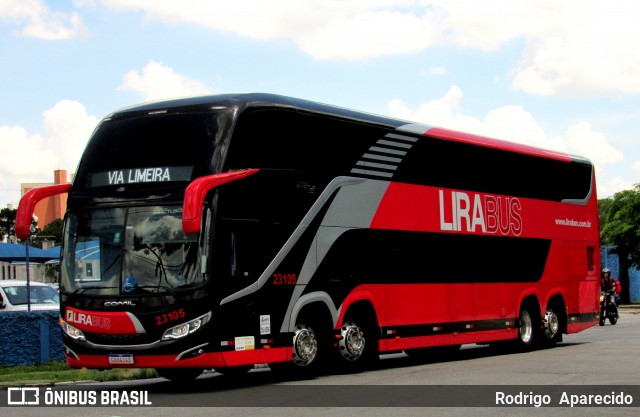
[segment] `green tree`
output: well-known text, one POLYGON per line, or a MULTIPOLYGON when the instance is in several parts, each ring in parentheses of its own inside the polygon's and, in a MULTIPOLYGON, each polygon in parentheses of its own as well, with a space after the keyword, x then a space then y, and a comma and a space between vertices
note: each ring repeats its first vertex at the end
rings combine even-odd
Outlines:
MULTIPOLYGON (((606 198, 604 199, 598 199, 598 208, 600 227, 601 232, 607 222, 607 217, 611 207, 613 203, 613 198, 606 198)), ((608 242, 601 241, 604 244, 608 244, 608 242)), ((603 238, 601 235, 601 239, 603 238)))
POLYGON ((62 239, 63 221, 60 219, 55 219, 44 227, 42 231, 38 235, 38 237, 42 237, 43 239, 54 240, 56 244, 61 243, 62 239))
MULTIPOLYGON (((0 237, 6 235, 11 236, 15 236, 15 228, 17 209, 10 209, 6 208, 1 210, 0 211, 0 237)), ((37 223, 34 219, 31 224, 30 231, 30 241, 33 241, 34 237, 40 231, 37 227, 37 223)))
POLYGON ((604 202, 601 214, 601 239, 604 244, 611 244, 616 248, 612 251, 618 254, 620 262, 620 280, 623 288, 622 297, 622 302, 629 303, 629 277, 628 270, 630 266, 640 267, 640 184, 636 184, 633 190, 626 190, 616 193, 610 202, 604 202))
POLYGON ((15 235, 15 222, 17 210, 15 209, 4 208, 0 210, 0 236, 8 235, 9 236, 15 235))

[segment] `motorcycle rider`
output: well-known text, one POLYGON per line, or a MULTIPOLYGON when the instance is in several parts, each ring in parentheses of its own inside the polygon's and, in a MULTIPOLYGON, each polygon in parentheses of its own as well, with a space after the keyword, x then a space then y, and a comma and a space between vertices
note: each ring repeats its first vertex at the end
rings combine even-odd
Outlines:
MULTIPOLYGON (((601 311, 600 321, 600 325, 604 326, 605 315, 608 317, 611 324, 616 324, 618 317, 618 312, 616 298, 617 292, 620 290, 616 279, 611 276, 611 271, 607 268, 602 269, 601 291, 607 302, 608 306, 605 311, 601 311)), ((603 303, 600 308, 605 308, 603 303)))
POLYGON ((615 293, 617 285, 616 280, 611 277, 611 270, 607 268, 602 269, 601 291, 608 293, 615 293))

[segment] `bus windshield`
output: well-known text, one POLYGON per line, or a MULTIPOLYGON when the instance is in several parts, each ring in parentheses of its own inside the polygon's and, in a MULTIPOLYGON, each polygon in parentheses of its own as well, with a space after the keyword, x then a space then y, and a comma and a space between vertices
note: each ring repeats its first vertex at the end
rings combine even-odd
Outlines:
POLYGON ((80 290, 103 295, 131 295, 164 292, 171 292, 201 284, 206 278, 200 267, 203 263, 197 235, 187 235, 183 233, 181 224, 182 206, 174 205, 121 208, 110 208, 78 211, 67 216, 64 240, 64 264, 61 270, 61 291, 72 293, 80 290))

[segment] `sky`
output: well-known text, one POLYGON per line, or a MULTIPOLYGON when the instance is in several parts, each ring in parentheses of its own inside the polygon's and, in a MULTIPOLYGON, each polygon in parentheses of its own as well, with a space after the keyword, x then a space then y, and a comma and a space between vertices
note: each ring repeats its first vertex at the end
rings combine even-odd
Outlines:
POLYGON ((599 199, 640 184, 640 1, 629 0, 233 0, 0 0, 0 209, 19 202, 21 182, 52 182, 55 168, 74 173, 84 148, 96 124, 114 110, 141 102, 193 95, 252 92, 274 93, 532 145, 586 157, 595 164, 599 199))

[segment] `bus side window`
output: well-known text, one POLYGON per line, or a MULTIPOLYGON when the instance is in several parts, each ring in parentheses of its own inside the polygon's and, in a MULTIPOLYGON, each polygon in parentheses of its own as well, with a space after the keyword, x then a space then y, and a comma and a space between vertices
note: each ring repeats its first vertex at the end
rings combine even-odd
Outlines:
POLYGON ((257 266, 262 264, 260 255, 257 251, 264 245, 259 232, 252 232, 243 228, 244 225, 238 224, 229 231, 227 236, 229 248, 228 267, 228 275, 232 281, 237 281, 251 278, 255 278, 254 274, 259 274, 257 266))
POLYGON ((230 240, 230 249, 229 268, 230 278, 235 279, 249 278, 253 275, 249 270, 251 266, 249 263, 252 258, 256 262, 256 258, 251 250, 250 245, 242 238, 247 234, 237 231, 231 231, 229 236, 230 240))
POLYGON ((230 234, 230 249, 231 247, 230 256, 230 274, 232 278, 238 275, 238 243, 236 233, 232 231, 230 234))

